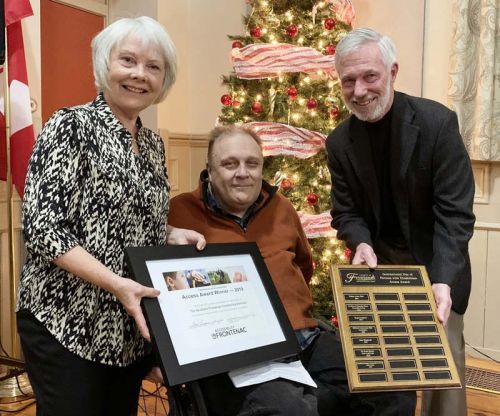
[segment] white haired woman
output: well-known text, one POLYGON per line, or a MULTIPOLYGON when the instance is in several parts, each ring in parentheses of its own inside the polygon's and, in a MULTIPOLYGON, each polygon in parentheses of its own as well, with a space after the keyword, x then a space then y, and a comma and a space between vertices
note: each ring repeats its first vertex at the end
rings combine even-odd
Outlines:
POLYGON ((23 222, 28 257, 22 272, 17 309, 18 329, 27 369, 37 400, 37 415, 118 415, 136 415, 140 383, 153 364, 149 332, 140 306, 141 298, 158 296, 158 290, 140 285, 132 280, 124 262, 124 247, 191 243, 202 249, 206 243, 202 235, 190 230, 167 227, 169 192, 163 143, 160 137, 142 125, 138 113, 163 99, 176 79, 176 58, 174 45, 165 29, 150 17, 118 20, 99 33, 92 42, 92 50, 95 82, 99 93, 95 100, 87 104, 57 111, 46 124, 36 142, 28 171, 23 208, 23 222))

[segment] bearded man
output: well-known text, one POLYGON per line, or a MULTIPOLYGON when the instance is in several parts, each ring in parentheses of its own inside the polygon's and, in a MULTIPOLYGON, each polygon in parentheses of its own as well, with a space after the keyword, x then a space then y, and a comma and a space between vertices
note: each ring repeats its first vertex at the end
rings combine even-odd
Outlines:
POLYGON ((352 263, 375 267, 379 264, 423 264, 427 268, 437 306, 437 318, 444 324, 463 387, 461 390, 444 390, 423 394, 422 415, 455 415, 466 416, 467 409, 465 397, 465 361, 463 331, 463 316, 467 307, 471 286, 471 270, 467 244, 472 236, 475 218, 472 211, 474 192, 474 183, 470 160, 459 132, 456 114, 437 102, 394 91, 394 83, 399 69, 393 42, 387 37, 370 29, 359 28, 350 32, 338 43, 336 51, 336 66, 345 103, 353 114, 329 135, 326 145, 332 182, 332 225, 353 253, 352 263))

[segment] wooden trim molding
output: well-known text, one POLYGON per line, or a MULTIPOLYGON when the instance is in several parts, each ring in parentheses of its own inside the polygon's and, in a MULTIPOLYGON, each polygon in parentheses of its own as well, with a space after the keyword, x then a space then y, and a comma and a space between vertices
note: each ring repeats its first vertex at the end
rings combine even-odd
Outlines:
POLYGON ((171 187, 171 191, 178 191, 179 189, 179 162, 178 158, 168 158, 168 163, 167 167, 168 175, 168 179, 171 187))
MULTIPOLYGON (((8 202, 4 197, 0 196, 0 232, 7 232, 9 228, 9 219, 7 214, 8 210, 7 206, 8 202)), ((19 199, 13 198, 13 226, 15 231, 18 231, 22 229, 21 207, 22 203, 19 199)))
POLYGON ((479 204, 489 204, 490 196, 490 178, 491 164, 488 162, 476 161, 472 161, 472 167, 474 176, 475 184, 475 190, 474 203, 479 204))
POLYGON ((160 129, 159 132, 160 136, 167 139, 166 141, 169 146, 183 147, 198 148, 207 148, 208 140, 208 135, 204 134, 195 134, 173 133, 165 129, 160 129))
POLYGON ((108 12, 108 0, 50 0, 57 3, 64 4, 70 6, 102 16, 107 18, 108 12))
POLYGON ((496 223, 482 222, 478 221, 480 222, 476 222, 474 226, 474 229, 478 230, 495 231, 500 231, 500 223, 496 223))
POLYGON ((193 140, 207 140, 208 136, 207 134, 188 134, 184 133, 168 132, 168 130, 164 129, 160 129, 160 131, 166 134, 169 138, 181 139, 188 140, 186 139, 193 140))
POLYGON ((175 143, 180 145, 185 143, 189 143, 195 147, 206 147, 208 139, 208 134, 190 134, 182 133, 170 132, 166 129, 159 129, 159 134, 164 138, 168 138, 169 143, 170 142, 174 141, 175 143))

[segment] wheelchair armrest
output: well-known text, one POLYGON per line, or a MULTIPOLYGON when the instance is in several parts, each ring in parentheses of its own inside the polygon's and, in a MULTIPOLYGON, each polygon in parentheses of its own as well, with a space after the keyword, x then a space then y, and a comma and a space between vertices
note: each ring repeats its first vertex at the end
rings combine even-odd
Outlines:
POLYGON ((325 318, 316 316, 315 318, 318 324, 318 327, 323 331, 328 331, 332 332, 337 333, 337 328, 330 323, 330 321, 325 318))

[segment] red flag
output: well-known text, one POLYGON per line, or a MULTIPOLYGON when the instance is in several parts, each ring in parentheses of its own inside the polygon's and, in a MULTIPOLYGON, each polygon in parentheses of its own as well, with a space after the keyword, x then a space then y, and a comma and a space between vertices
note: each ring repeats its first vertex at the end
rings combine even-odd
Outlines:
MULTIPOLYGON (((23 18, 33 14, 29 0, 5 0, 4 6, 5 10, 5 23, 7 30, 7 57, 10 93, 10 153, 12 182, 21 197, 23 196, 24 186, 28 164, 34 143, 34 133, 32 121, 30 99, 21 22, 23 18)), ((6 163, 0 156, 0 179, 6 180, 6 163)), ((5 150, 5 128, 1 130, 0 145, 5 150)), ((3 113, 4 99, 2 93, 1 102, 1 109, 3 113)), ((0 119, 0 128, 5 121, 0 119)))
POLYGON ((4 113, 4 95, 3 68, 0 68, 0 181, 6 181, 7 175, 7 171, 6 142, 5 137, 6 129, 4 113))

